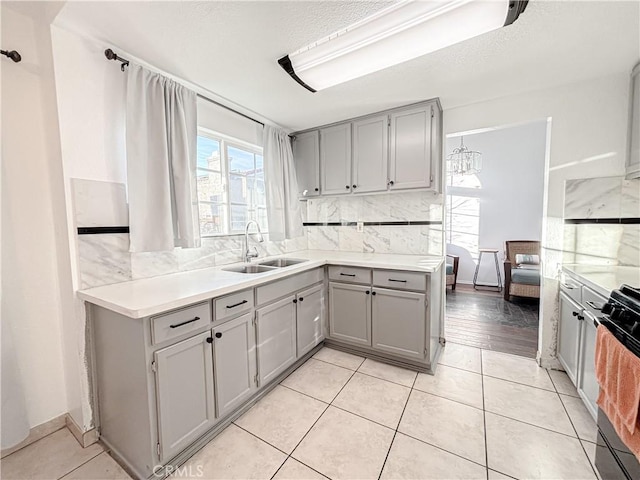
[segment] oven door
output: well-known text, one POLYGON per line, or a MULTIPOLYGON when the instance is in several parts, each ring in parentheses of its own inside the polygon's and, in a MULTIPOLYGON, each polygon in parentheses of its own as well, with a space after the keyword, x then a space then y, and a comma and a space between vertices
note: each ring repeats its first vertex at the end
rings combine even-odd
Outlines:
POLYGON ((598 408, 598 445, 596 449, 595 465, 603 480, 635 480, 640 479, 640 463, 619 438, 613 426, 603 411, 598 408))

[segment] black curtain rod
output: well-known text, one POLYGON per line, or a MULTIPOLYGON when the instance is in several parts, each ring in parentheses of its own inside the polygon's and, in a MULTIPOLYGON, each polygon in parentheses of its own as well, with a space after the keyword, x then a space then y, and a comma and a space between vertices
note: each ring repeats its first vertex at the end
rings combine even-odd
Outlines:
MULTIPOLYGON (((251 117, 236 110, 216 101, 198 93, 197 92, 197 97, 221 107, 254 122, 264 126, 264 123, 251 117)), ((104 53, 107 59, 122 62, 121 69, 124 73, 125 67, 129 65, 129 61, 118 55, 111 49, 106 49, 104 53)))

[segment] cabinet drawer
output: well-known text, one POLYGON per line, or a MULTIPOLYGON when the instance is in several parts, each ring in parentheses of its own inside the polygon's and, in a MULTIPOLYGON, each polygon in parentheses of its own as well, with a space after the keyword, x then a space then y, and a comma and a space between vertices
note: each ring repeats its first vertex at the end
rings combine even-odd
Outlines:
POLYGON ((329 266, 328 272, 329 274, 329 279, 337 281, 354 283, 371 284, 371 270, 366 268, 339 266, 329 266))
POLYGON ((603 305, 607 302, 607 299, 589 288, 583 285, 582 290, 582 304, 585 310, 591 313, 594 317, 598 317, 602 316, 601 310, 603 305))
POLYGON ((150 318, 152 343, 155 345, 170 339, 175 338, 209 325, 211 321, 211 312, 209 302, 206 302, 154 317, 150 318))
POLYGON ((582 284, 565 274, 562 274, 560 281, 560 290, 576 302, 581 303, 582 299, 582 294, 581 296, 582 288, 582 284))
POLYGON ((250 289, 218 298, 214 300, 214 306, 215 314, 214 323, 218 324, 223 320, 230 318, 249 311, 253 308, 254 304, 253 295, 253 290, 250 289))
POLYGON ((412 290, 418 290, 422 291, 426 290, 426 274, 417 272, 412 272, 385 270, 373 270, 373 284, 376 286, 386 287, 395 289, 412 290))
POLYGON ((312 270, 261 286, 256 289, 256 301, 257 305, 262 305, 291 294, 321 281, 324 279, 324 273, 322 268, 317 268, 312 270))

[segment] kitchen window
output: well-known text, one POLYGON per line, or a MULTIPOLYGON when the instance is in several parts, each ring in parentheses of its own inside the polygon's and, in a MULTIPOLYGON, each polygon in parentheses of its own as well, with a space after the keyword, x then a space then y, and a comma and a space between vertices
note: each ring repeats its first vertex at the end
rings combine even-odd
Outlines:
POLYGON ((267 224, 265 187, 262 148, 215 132, 200 128, 198 132, 197 145, 197 184, 200 230, 202 236, 230 235, 243 233, 246 223, 250 220, 257 221, 263 232, 268 231, 267 224))

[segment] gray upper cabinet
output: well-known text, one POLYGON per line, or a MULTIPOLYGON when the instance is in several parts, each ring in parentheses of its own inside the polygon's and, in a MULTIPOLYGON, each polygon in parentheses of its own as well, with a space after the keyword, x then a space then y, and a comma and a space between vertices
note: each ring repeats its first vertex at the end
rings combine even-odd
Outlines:
POLYGON ((351 192, 351 122, 320 129, 320 167, 322 183, 321 186, 323 194, 345 194, 351 192))
POLYGON ((329 335, 333 338, 353 344, 371 346, 371 317, 370 286, 353 285, 334 282, 329 282, 329 335))
POLYGON ((357 193, 383 191, 387 189, 388 175, 388 115, 384 115, 361 120, 353 123, 353 163, 352 192, 357 193))
POLYGON ((629 179, 636 178, 640 178, 640 62, 634 68, 631 76, 630 99, 630 112, 629 125, 628 142, 629 146, 626 164, 626 177, 629 179))
POLYGON ((297 300, 295 296, 289 296, 279 301, 259 309, 256 312, 257 351, 258 359, 259 385, 263 386, 276 377, 294 362, 296 358, 296 308, 297 300))
POLYGON ((393 191, 398 189, 429 188, 432 183, 432 117, 434 113, 433 106, 427 105, 408 109, 392 113, 390 117, 391 124, 390 137, 390 162, 389 177, 390 187, 393 191))
POLYGON ((295 139, 293 142, 293 152, 300 197, 307 197, 319 195, 320 191, 320 184, 319 163, 320 159, 319 148, 319 133, 317 130, 295 135, 295 139))
POLYGON ((580 340, 580 317, 583 317, 582 312, 582 307, 561 291, 559 304, 560 312, 558 338, 558 350, 557 355, 567 374, 575 385, 577 382, 578 355, 580 340))
POLYGON ((297 313, 296 317, 297 335, 297 356, 300 357, 312 349, 322 340, 323 336, 324 302, 323 287, 321 284, 299 293, 296 297, 297 301, 297 313))
POLYGON ((373 348, 393 354, 413 359, 425 360, 426 356, 426 294, 375 288, 372 294, 372 328, 373 348))
POLYGON ((207 331, 154 353, 156 377, 157 411, 160 448, 160 458, 162 462, 169 460, 210 428, 216 422, 213 374, 212 351, 211 345, 208 341, 211 332, 207 331))
POLYGON ((249 313, 215 327, 213 331, 215 381, 218 417, 222 417, 249 397, 256 388, 255 376, 256 369, 255 332, 252 320, 253 316, 249 313))

